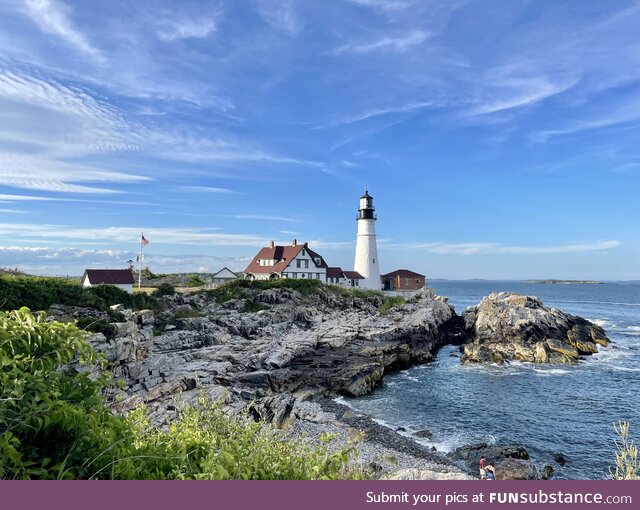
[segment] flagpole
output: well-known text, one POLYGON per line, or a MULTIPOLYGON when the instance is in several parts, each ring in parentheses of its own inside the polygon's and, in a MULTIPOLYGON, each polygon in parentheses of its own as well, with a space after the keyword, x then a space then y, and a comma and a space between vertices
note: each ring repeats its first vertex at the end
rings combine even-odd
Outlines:
POLYGON ((142 256, 143 250, 143 244, 142 240, 144 236, 143 237, 143 233, 141 233, 140 246, 139 261, 138 259, 139 264, 138 271, 138 287, 140 290, 141 286, 141 278, 142 264, 143 254, 142 256))

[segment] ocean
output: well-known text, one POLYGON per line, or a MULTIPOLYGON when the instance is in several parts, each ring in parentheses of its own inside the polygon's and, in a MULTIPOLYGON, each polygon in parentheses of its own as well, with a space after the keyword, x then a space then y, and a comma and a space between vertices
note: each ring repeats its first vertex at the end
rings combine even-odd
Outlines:
POLYGON ((460 365, 458 348, 451 346, 441 349, 435 362, 386 376, 382 386, 369 396, 345 399, 345 403, 392 428, 405 428, 407 435, 426 428, 434 434, 432 438, 420 442, 446 452, 467 444, 483 442, 524 445, 538 466, 549 464, 555 468, 554 479, 601 479, 609 477, 609 467, 614 465, 614 423, 624 420, 630 422, 632 438, 640 439, 640 282, 593 284, 539 284, 510 281, 434 281, 429 284, 438 295, 447 296, 459 313, 494 291, 512 291, 540 297, 545 306, 554 306, 566 312, 584 317, 603 327, 614 344, 574 366, 543 365, 516 363, 500 366, 460 365), (558 452, 567 459, 564 468, 553 461, 558 452))

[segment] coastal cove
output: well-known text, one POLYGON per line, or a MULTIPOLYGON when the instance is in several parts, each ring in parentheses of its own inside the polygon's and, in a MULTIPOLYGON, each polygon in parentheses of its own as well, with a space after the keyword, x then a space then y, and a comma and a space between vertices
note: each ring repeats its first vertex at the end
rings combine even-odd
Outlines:
POLYGON ((585 479, 608 478, 613 459, 612 448, 614 433, 612 424, 625 419, 634 425, 640 423, 640 397, 635 389, 640 386, 640 283, 613 282, 597 285, 580 284, 570 285, 536 284, 512 281, 433 281, 432 285, 437 294, 448 296, 458 314, 492 292, 509 291, 538 296, 546 306, 554 306, 603 326, 613 345, 573 366, 515 363, 501 365, 462 365, 458 347, 448 346, 439 351, 434 362, 386 376, 381 387, 368 396, 340 400, 357 411, 370 415, 374 420, 415 439, 413 432, 427 429, 433 434, 430 439, 416 439, 429 447, 434 446, 440 451, 448 452, 465 445, 477 443, 516 444, 526 447, 536 466, 550 465, 555 469, 554 478, 585 479), (554 458, 559 453, 567 460, 563 467, 554 458))

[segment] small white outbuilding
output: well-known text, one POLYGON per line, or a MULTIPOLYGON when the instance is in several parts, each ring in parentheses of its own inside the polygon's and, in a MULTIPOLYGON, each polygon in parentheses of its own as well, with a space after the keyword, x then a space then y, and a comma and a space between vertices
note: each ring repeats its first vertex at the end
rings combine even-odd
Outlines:
POLYGON ((89 287, 103 284, 112 285, 122 289, 130 293, 132 292, 132 287, 135 282, 135 280, 131 269, 86 269, 83 275, 81 282, 84 287, 89 287))

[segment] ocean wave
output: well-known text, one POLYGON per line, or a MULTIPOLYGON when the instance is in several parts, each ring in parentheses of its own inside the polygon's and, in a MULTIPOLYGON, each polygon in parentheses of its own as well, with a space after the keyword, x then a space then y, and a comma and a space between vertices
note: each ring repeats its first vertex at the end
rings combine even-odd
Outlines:
POLYGON ((610 368, 613 369, 611 370, 630 372, 640 372, 640 368, 636 367, 637 368, 629 367, 615 366, 610 368))
POLYGON ((615 323, 612 322, 607 319, 590 318, 586 317, 587 320, 596 325, 604 328, 608 328, 615 327, 615 323))
POLYGON ((558 368, 533 368, 533 371, 541 375, 545 376, 564 375, 569 374, 572 372, 570 370, 558 368))

